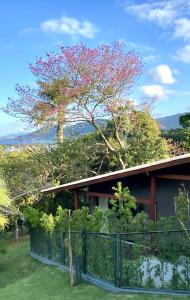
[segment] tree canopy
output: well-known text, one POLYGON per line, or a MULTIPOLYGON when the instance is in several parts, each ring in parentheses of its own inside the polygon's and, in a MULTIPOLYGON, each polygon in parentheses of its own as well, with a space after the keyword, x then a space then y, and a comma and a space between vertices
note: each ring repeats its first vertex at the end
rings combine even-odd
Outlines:
MULTIPOLYGON (((57 143, 50 148, 43 145, 24 147, 10 153, 0 148, 0 167, 3 171, 3 175, 12 198, 17 200, 18 205, 38 199, 40 190, 50 185, 63 183, 103 173, 133 166, 167 157, 175 152, 175 147, 162 135, 159 125, 151 115, 152 99, 147 99, 142 103, 138 105, 130 98, 130 94, 141 74, 143 69, 143 62, 139 54, 133 51, 126 51, 124 43, 115 42, 109 45, 101 45, 95 48, 90 48, 82 44, 68 47, 60 47, 57 52, 47 53, 44 58, 37 58, 34 63, 30 65, 30 70, 35 78, 36 85, 32 87, 17 85, 16 90, 19 98, 10 98, 4 111, 14 116, 25 119, 32 125, 42 127, 57 126, 57 143), (78 121, 84 121, 92 125, 96 131, 82 137, 64 137, 64 125, 78 121), (101 125, 98 118, 102 118, 106 121, 101 125)), ((187 120, 181 119, 182 124, 187 128, 187 120)))
POLYGON ((185 152, 190 151, 190 113, 188 113, 181 115, 179 118, 179 124, 181 125, 181 129, 180 127, 178 128, 168 130, 163 132, 163 135, 164 137, 172 139, 175 143, 178 143, 181 147, 181 152, 185 152))
POLYGON ((6 186, 4 182, 1 177, 0 182, 0 231, 5 228, 5 227, 8 223, 8 218, 6 216, 6 211, 9 205, 10 207, 10 200, 6 186))
POLYGON ((190 113, 186 113, 186 114, 180 116, 179 118, 179 122, 181 126, 185 129, 186 128, 190 128, 190 113))
POLYGON ((102 137, 109 147, 112 148, 104 137, 96 121, 100 117, 110 117, 116 120, 118 115, 117 107, 125 106, 127 102, 127 98, 136 81, 141 74, 143 65, 142 61, 138 54, 133 51, 126 52, 124 44, 117 42, 110 45, 101 45, 95 48, 90 48, 82 44, 68 47, 62 46, 57 53, 47 53, 45 59, 41 58, 37 58, 35 63, 30 65, 30 69, 36 80, 36 88, 28 86, 17 85, 16 90, 18 94, 18 99, 9 98, 8 104, 4 111, 14 116, 26 119, 35 126, 48 126, 53 124, 57 126, 57 139, 60 143, 63 139, 64 126, 67 121, 72 122, 74 121, 85 120, 93 125, 102 135, 102 137))

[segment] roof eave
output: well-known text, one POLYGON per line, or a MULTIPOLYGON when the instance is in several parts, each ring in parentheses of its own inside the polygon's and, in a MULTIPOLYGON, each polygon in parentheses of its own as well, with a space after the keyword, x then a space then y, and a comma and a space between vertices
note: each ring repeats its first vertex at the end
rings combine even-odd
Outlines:
POLYGON ((150 164, 142 165, 129 169, 114 172, 101 175, 88 178, 74 182, 69 183, 59 186, 42 190, 41 192, 44 193, 55 193, 63 191, 71 191, 71 190, 89 186, 95 184, 121 178, 126 177, 137 175, 139 174, 151 172, 164 169, 165 168, 180 165, 185 163, 190 162, 190 154, 186 155, 188 154, 176 157, 169 160, 164 160, 152 163, 152 165, 150 164))

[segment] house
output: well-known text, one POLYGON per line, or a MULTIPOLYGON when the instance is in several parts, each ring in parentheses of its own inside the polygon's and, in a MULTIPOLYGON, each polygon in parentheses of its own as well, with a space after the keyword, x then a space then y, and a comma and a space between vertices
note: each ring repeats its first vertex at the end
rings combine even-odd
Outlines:
POLYGON ((190 154, 185 154, 179 156, 133 167, 113 172, 76 181, 50 188, 42 190, 42 193, 58 193, 64 191, 72 191, 74 194, 75 209, 79 208, 79 197, 84 196, 90 200, 92 206, 98 205, 104 208, 109 208, 109 199, 114 198, 114 191, 112 190, 112 186, 116 186, 118 181, 122 182, 124 186, 128 186, 131 192, 136 198, 139 209, 146 211, 152 220, 157 220, 162 216, 166 217, 174 214, 174 197, 177 196, 181 184, 184 184, 185 188, 190 191, 190 154))

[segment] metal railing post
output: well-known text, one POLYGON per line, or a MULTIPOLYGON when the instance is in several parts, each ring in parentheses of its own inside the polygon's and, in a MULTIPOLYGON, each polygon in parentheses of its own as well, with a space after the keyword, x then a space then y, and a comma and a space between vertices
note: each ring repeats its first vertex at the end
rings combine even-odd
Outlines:
POLYGON ((121 287, 121 235, 118 233, 117 232, 115 239, 115 284, 117 287, 121 287))
POLYGON ((51 238, 51 234, 52 233, 48 232, 48 256, 51 261, 52 255, 52 251, 51 246, 52 248, 51 238))
POLYGON ((31 226, 30 226, 29 230, 30 242, 30 252, 32 252, 33 248, 33 244, 32 246, 33 243, 32 242, 33 238, 32 234, 33 234, 31 226))
POLYGON ((87 249, 86 244, 86 240, 87 236, 86 236, 87 234, 84 230, 82 233, 82 272, 85 274, 87 270, 86 261, 86 253, 87 249))
POLYGON ((60 237, 61 251, 61 262, 64 266, 65 264, 65 242, 64 244, 65 237, 65 233, 63 232, 60 233, 60 237))

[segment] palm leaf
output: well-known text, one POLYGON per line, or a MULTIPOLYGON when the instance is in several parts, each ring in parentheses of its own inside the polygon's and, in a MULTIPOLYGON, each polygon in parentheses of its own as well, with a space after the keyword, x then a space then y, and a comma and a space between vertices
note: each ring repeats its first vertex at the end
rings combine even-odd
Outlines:
POLYGON ((8 224, 8 218, 5 216, 1 214, 0 215, 0 230, 3 230, 8 224))
POLYGON ((0 179, 0 205, 5 206, 5 207, 9 206, 11 201, 7 191, 5 183, 3 182, 4 181, 0 179))
MULTIPOLYGON (((0 206, 3 206, 5 211, 7 207, 9 207, 11 203, 11 199, 10 198, 5 184, 3 180, 1 178, 0 180, 0 206)), ((4 213, 0 212, 0 231, 4 229, 8 224, 8 219, 6 215, 4 213)))

